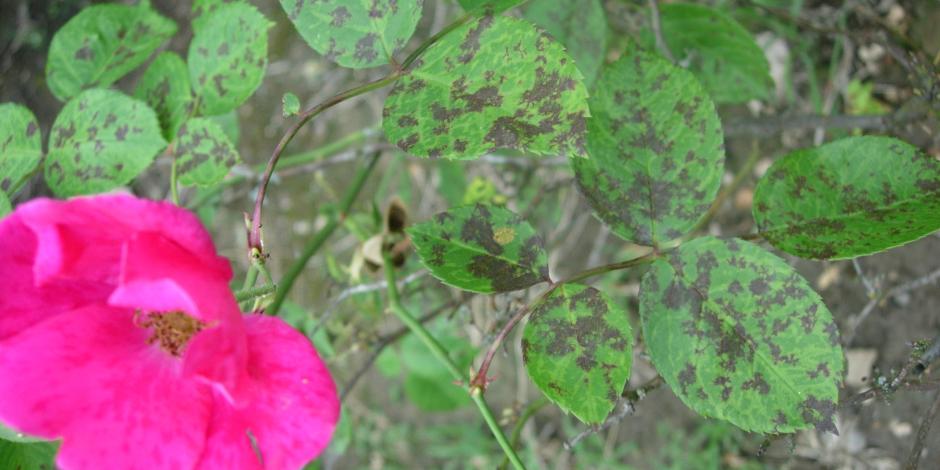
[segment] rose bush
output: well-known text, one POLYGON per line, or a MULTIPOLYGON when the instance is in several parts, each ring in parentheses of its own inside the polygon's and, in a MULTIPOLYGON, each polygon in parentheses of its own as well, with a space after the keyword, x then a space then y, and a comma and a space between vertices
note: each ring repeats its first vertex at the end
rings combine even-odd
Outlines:
POLYGON ((210 237, 194 215, 171 204, 148 201, 120 194, 59 201, 40 199, 21 205, 0 223, 0 367, 0 422, 18 431, 43 438, 63 440, 56 462, 64 469, 261 469, 297 469, 318 455, 328 443, 339 416, 339 405, 332 377, 308 340, 278 318, 241 313, 228 285, 232 275, 228 261, 218 256, 210 237))

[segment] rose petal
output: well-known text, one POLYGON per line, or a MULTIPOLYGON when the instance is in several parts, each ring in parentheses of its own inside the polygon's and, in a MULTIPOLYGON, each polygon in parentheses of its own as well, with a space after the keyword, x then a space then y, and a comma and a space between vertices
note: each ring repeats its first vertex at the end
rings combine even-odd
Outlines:
POLYGON ((168 469, 191 468, 202 453, 212 402, 206 386, 181 378, 180 361, 147 344, 148 332, 134 325, 130 310, 93 306, 50 319, 0 344, 0 420, 24 433, 49 438, 64 438, 56 461, 64 469, 114 468, 129 469, 168 469))
POLYGON ((217 398, 216 402, 219 409, 214 415, 204 456, 197 468, 206 470, 220 468, 257 468, 245 465, 245 459, 257 459, 254 444, 264 463, 264 468, 300 468, 318 455, 328 444, 339 417, 340 405, 334 383, 326 367, 311 344, 305 337, 278 318, 247 314, 245 318, 248 335, 248 367, 251 383, 252 398, 246 407, 225 409, 225 402, 217 398))
POLYGON ((217 256, 210 237, 196 217, 187 211, 168 203, 138 199, 128 195, 102 195, 61 201, 39 199, 20 205, 16 211, 26 225, 32 229, 39 239, 34 268, 37 283, 43 283, 54 277, 92 279, 113 284, 116 280, 123 243, 138 231, 155 231, 202 258, 204 264, 223 271, 230 279, 231 273, 227 261, 217 256))
POLYGON ((3 255, 0 265, 0 318, 0 341, 20 332, 44 320, 85 305, 104 302, 111 291, 110 287, 97 282, 54 280, 36 288, 33 279, 33 262, 36 249, 36 237, 30 229, 22 223, 19 214, 14 214, 0 221, 0 251, 3 255))

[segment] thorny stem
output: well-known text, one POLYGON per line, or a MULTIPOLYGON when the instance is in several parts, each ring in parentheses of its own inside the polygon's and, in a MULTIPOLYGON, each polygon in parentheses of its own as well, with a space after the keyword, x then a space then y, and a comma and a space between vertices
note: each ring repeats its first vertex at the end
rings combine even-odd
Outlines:
MULTIPOLYGON (((543 397, 527 405, 517 420, 510 435, 510 444, 514 449, 518 446, 522 431, 529 419, 537 413, 542 408, 550 403, 549 399, 543 397)), ((504 460, 499 468, 505 468, 509 460, 504 460)))
POLYGON ((302 253, 283 276, 278 290, 274 300, 267 310, 272 316, 277 314, 292 287, 308 262, 318 251, 335 230, 344 220, 352 205, 363 188, 365 183, 375 166, 381 154, 380 152, 375 152, 367 164, 358 171, 339 204, 338 214, 332 215, 325 226, 312 238, 307 242, 302 253))
POLYGON ((495 356, 504 340, 519 322, 528 314, 532 307, 540 303, 558 288, 566 284, 580 281, 592 277, 610 272, 629 268, 654 261, 660 256, 657 252, 653 251, 645 255, 628 260, 588 269, 559 282, 551 284, 549 288, 535 300, 517 311, 503 327, 489 347, 483 360, 478 370, 471 379, 471 386, 478 388, 483 394, 489 381, 487 374, 489 368, 495 356))
POLYGON ((246 301, 263 297, 277 291, 277 285, 272 284, 254 287, 239 291, 235 293, 236 301, 240 303, 246 301))
MULTIPOLYGON (((383 253, 389 308, 424 344, 438 361, 445 366, 455 382, 463 382, 464 376, 444 348, 430 333, 402 304, 399 292, 394 268, 391 258, 388 253, 383 253)), ((471 384, 468 389, 470 396, 478 408, 486 423, 503 450, 507 457, 516 469, 525 469, 524 465, 516 454, 482 396, 482 391, 471 384)))
POLYGON ((248 242, 249 250, 255 249, 263 251, 261 236, 262 208, 266 191, 279 159, 286 147, 302 127, 313 118, 332 107, 349 99, 386 86, 394 82, 403 74, 399 71, 395 71, 383 78, 351 89, 334 96, 319 104, 301 113, 300 118, 291 126, 278 143, 268 162, 260 183, 251 220, 251 225, 248 236, 248 242))
POLYGON ((915 470, 918 468, 921 455, 927 439, 929 431, 940 410, 940 390, 936 394, 931 407, 924 417, 918 430, 917 436, 906 466, 906 470, 915 470))

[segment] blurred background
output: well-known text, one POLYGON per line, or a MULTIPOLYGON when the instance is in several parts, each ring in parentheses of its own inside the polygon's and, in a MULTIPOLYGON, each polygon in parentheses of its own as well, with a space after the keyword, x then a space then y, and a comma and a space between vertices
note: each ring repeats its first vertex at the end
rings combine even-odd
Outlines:
MULTIPOLYGON (((363 242, 381 231, 383 214, 392 199, 400 200, 413 223, 456 205, 477 201, 506 205, 527 218, 545 238, 554 278, 637 255, 640 249, 620 240, 601 225, 577 191, 565 160, 498 153, 470 162, 427 161, 405 155, 386 142, 380 129, 384 89, 340 104, 303 128, 285 155, 309 162, 278 172, 267 199, 264 238, 275 280, 294 262, 308 239, 324 224, 354 173, 372 152, 382 151, 379 169, 370 177, 351 214, 302 274, 282 315, 312 338, 325 357, 343 395, 343 419, 327 452, 310 469, 497 468, 503 456, 470 401, 422 346, 385 309, 384 288, 363 258, 363 242)), ((657 376, 638 344, 630 387, 646 387, 614 412, 619 416, 602 429, 589 429, 545 401, 523 369, 517 329, 490 370, 496 379, 485 395, 531 468, 638 469, 782 468, 895 469, 905 465, 921 420, 932 403, 938 374, 925 373, 923 389, 903 389, 887 397, 858 402, 850 398, 893 375, 908 361, 914 343, 940 335, 940 237, 935 234, 910 245, 856 261, 812 262, 785 256, 821 294, 840 327, 849 365, 836 436, 808 431, 793 436, 767 439, 694 414, 666 388, 647 382, 657 376)), ((705 1, 740 21, 761 45, 771 66, 776 91, 766 100, 719 107, 727 134, 726 196, 706 230, 713 234, 738 235, 754 231, 750 209, 754 183, 775 159, 793 150, 861 132, 894 135, 940 157, 936 101, 940 77, 919 75, 884 43, 892 41, 935 61, 940 55, 940 3, 935 0, 881 1, 705 1), (830 126, 844 117, 884 115, 856 130, 850 125, 830 126), (806 116, 836 116, 819 127, 808 126, 806 116)), ((293 92, 306 109, 344 90, 384 76, 386 69, 350 70, 335 65, 313 51, 295 31, 277 1, 251 1, 276 25, 269 31, 269 64, 263 85, 248 102, 223 120, 244 161, 233 170, 232 181, 211 190, 184 190, 182 198, 210 227, 221 253, 232 260, 238 284, 248 264, 243 213, 252 207, 259 171, 293 118, 282 115, 282 95, 293 92)), ((0 0, 0 102, 18 102, 33 110, 46 136, 61 105, 44 85, 45 60, 52 34, 90 1, 75 0, 35 1, 0 0)), ((467 368, 513 312, 540 293, 540 289, 492 297, 459 293, 426 274, 412 255, 402 269, 405 301, 467 368)), ((615 60, 628 42, 642 39, 650 21, 646 1, 595 0, 606 15, 606 49, 595 52, 606 60, 615 60)), ((463 13, 455 0, 425 0, 423 19, 404 54, 463 13)), ((627 306, 638 327, 636 294, 642 270, 617 271, 593 282, 627 306)), ((151 1, 152 7, 178 23, 180 31, 166 48, 185 56, 191 36, 191 1, 151 1)), ((170 161, 160 161, 129 189, 148 198, 166 198, 170 161)), ((928 435, 921 468, 940 468, 940 429, 928 435)), ((16 196, 14 203, 50 193, 38 178, 16 196)), ((130 93, 143 68, 115 84, 130 93)))

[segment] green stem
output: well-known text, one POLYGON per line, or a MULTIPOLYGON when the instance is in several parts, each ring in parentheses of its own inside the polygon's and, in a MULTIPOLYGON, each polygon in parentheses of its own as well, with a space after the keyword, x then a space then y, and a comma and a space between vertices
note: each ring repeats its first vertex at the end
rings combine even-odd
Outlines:
MULTIPOLYGON (((463 382, 465 377, 443 347, 415 317, 402 305, 399 292, 394 268, 388 253, 383 253, 384 263, 384 269, 386 277, 389 307, 408 328, 413 333, 422 341, 436 359, 447 368, 453 379, 458 382, 463 382)), ((471 398, 477 406, 486 423, 507 457, 516 469, 524 469, 525 467, 509 443, 483 397, 480 389, 471 386, 468 390, 471 398)))
MULTIPOLYGON (((242 287, 240 291, 236 292, 236 300, 238 297, 238 292, 244 292, 254 287, 259 273, 257 267, 255 263, 251 263, 246 274, 244 282, 242 287)), ((246 306, 242 306, 243 310, 246 306)), ((244 301, 239 301, 240 304, 244 301)))
MULTIPOLYGON (((377 132, 377 128, 366 128, 349 134, 335 141, 313 150, 283 157, 278 164, 278 170, 282 170, 300 166, 318 161, 336 153, 344 151, 363 142, 370 136, 377 132)), ((201 191, 198 196, 187 205, 191 209, 197 209, 208 203, 217 195, 229 187, 254 178, 242 175, 233 175, 223 181, 209 190, 201 191)), ((259 164, 252 169, 256 173, 262 173, 267 164, 259 164)))
MULTIPOLYGON (((535 415, 539 410, 550 403, 549 399, 543 397, 531 403, 527 406, 517 420, 510 435, 510 444, 513 449, 517 448, 520 440, 522 431, 525 425, 531 417, 535 415)), ((500 466, 500 468, 505 468, 509 460, 505 460, 500 466)))
POLYGON ((362 167, 355 176, 353 182, 349 187, 340 202, 338 214, 330 217, 327 223, 305 246, 301 255, 289 268, 281 279, 280 286, 274 300, 267 310, 272 316, 277 314, 292 287, 309 260, 314 256, 343 220, 362 189, 368 177, 377 163, 380 153, 376 152, 370 159, 366 166, 362 167))
POLYGON ((268 284, 239 291, 235 293, 236 301, 240 303, 268 295, 277 291, 277 286, 273 284, 268 284))

